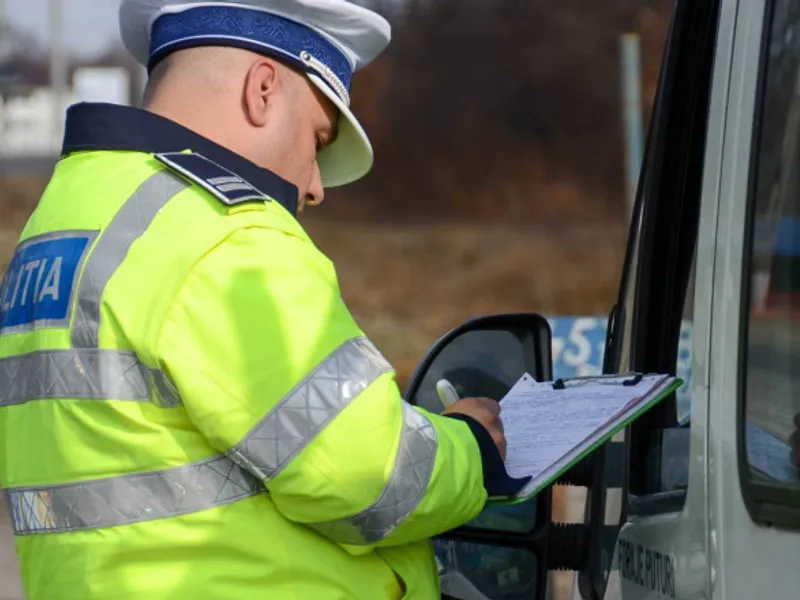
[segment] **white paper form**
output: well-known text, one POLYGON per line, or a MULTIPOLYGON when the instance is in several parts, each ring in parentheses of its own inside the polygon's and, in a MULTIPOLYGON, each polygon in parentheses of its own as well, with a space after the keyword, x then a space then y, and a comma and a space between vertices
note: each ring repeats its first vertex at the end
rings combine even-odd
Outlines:
POLYGON ((501 416, 507 441, 506 470, 511 477, 534 476, 524 493, 537 485, 541 477, 573 459, 601 432, 619 422, 621 416, 638 406, 637 400, 651 396, 653 391, 673 378, 664 375, 644 376, 637 385, 623 386, 621 382, 631 377, 595 378, 588 380, 566 380, 566 389, 554 390, 552 382, 538 383, 529 375, 524 375, 501 401, 501 416))

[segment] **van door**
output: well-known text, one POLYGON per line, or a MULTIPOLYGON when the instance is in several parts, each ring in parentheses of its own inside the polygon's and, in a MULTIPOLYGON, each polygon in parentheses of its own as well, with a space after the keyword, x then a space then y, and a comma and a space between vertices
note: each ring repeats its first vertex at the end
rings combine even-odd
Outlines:
POLYGON ((707 479, 707 423, 712 297, 720 178, 736 24, 740 3, 735 0, 677 0, 662 66, 662 71, 642 170, 619 297, 610 317, 604 369, 607 373, 631 371, 681 373, 686 383, 678 392, 647 413, 624 432, 624 451, 618 464, 605 466, 602 485, 589 490, 586 522, 596 531, 598 514, 609 525, 614 524, 613 535, 593 535, 589 562, 579 574, 574 596, 586 599, 708 598, 709 576, 707 553, 709 534, 707 479), (622 489, 615 489, 609 482, 615 468, 624 473, 622 489), (689 363, 689 377, 682 374, 689 363))
POLYGON ((677 2, 640 191, 628 263, 608 342, 606 371, 677 371, 677 365, 689 357, 692 373, 682 391, 631 426, 625 433, 627 479, 619 509, 623 526, 615 543, 610 578, 593 563, 580 575, 578 591, 583 598, 722 598, 727 600, 796 597, 800 548, 800 472, 797 468, 800 414, 800 322, 798 316, 800 228, 795 218, 800 214, 800 3, 796 0, 723 0, 719 2, 677 2))

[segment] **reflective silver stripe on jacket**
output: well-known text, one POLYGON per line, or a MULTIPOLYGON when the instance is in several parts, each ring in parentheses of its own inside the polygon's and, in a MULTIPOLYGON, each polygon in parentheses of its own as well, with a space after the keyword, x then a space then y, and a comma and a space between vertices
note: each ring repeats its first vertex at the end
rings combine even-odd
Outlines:
POLYGON ((219 456, 201 462, 162 471, 123 476, 66 485, 6 490, 5 494, 15 534, 22 535, 75 531, 123 525, 192 513, 227 504, 266 492, 261 482, 226 457, 219 456))
MULTIPOLYGON (((230 453, 233 459, 265 482, 277 476, 287 464, 313 440, 335 416, 342 412, 358 395, 383 374, 392 371, 391 366, 368 339, 358 338, 347 342, 337 349, 313 372, 281 401, 230 453)), ((354 517, 327 523, 312 524, 317 531, 338 542, 355 545, 372 544, 389 535, 416 507, 425 494, 432 474, 438 447, 436 433, 427 418, 403 401, 403 427, 395 465, 382 496, 370 507, 354 517)))
POLYGON ((88 349, 70 350, 46 350, 0 359, 0 407, 23 404, 33 400, 54 399, 72 399, 150 401, 152 397, 149 370, 141 363, 135 354, 110 350, 88 349))
POLYGON ((133 243, 144 234, 150 224, 160 210, 174 197, 190 184, 167 169, 156 173, 140 185, 136 191, 124 204, 101 235, 86 264, 79 286, 72 332, 72 345, 76 348, 95 348, 99 346, 100 308, 102 297, 106 287, 113 275, 125 259, 133 243))
MULTIPOLYGON (((344 343, 279 402, 242 442, 229 452, 232 457, 220 456, 191 467, 141 475, 133 474, 74 485, 54 486, 38 489, 12 489, 7 491, 12 507, 15 532, 24 534, 81 529, 133 523, 139 521, 169 517, 207 508, 239 499, 220 492, 223 486, 208 485, 205 479, 192 475, 196 472, 207 472, 206 466, 214 466, 211 472, 255 473, 258 479, 249 475, 250 495, 266 491, 263 482, 277 475, 293 457, 309 444, 324 427, 374 381, 392 368, 368 340, 361 338, 344 343), (62 520, 54 524, 32 520, 28 507, 37 507, 34 514, 50 516, 43 508, 52 506, 75 507, 67 515, 72 520, 62 520), (98 519, 92 519, 92 511, 98 511, 98 519)), ((399 482, 389 484, 388 490, 405 491, 399 482)), ((398 465, 402 464, 407 451, 398 454, 398 465)), ((407 475, 410 470, 396 470, 398 475, 407 475)), ((375 505, 380 508, 386 505, 386 500, 375 505)), ((408 438, 405 426, 403 440, 408 438)), ((412 423, 406 414, 405 423, 412 423)))
POLYGON ((248 434, 240 443, 229 451, 230 456, 240 464, 265 482, 277 476, 290 460, 311 443, 323 428, 352 402, 358 395, 383 374, 392 371, 391 366, 368 339, 358 338, 345 343, 332 353, 312 372, 281 400, 248 434))
POLYGON ((126 256, 133 242, 143 234, 159 210, 189 184, 168 171, 160 171, 147 179, 125 203, 100 237, 87 262, 80 280, 72 334, 73 349, 36 352, 0 360, 0 407, 24 404, 31 401, 50 399, 73 399, 151 401, 163 407, 173 407, 180 404, 180 396, 163 372, 146 368, 132 352, 98 349, 101 300, 107 284, 126 256))
POLYGON ((427 418, 403 401, 403 426, 400 443, 394 467, 389 480, 381 496, 374 504, 358 515, 331 522, 310 524, 310 526, 329 538, 343 544, 356 545, 367 545, 376 543, 388 536, 414 511, 425 496, 433 471, 438 449, 438 442, 435 430, 427 418))
MULTIPOLYGON (((264 483, 273 478, 369 385, 392 368, 368 340, 361 338, 344 343, 280 402, 227 456, 219 456, 191 465, 156 472, 128 475, 73 484, 5 490, 16 534, 20 535, 93 529, 166 518, 204 510, 265 492, 264 483)), ((62 398, 148 401, 156 397, 171 406, 180 402, 178 392, 162 372, 145 368, 131 352, 98 349, 101 300, 106 286, 125 258, 133 242, 142 235, 161 207, 188 185, 166 170, 150 177, 125 204, 102 235, 87 262, 80 283, 72 335, 74 349, 37 352, 0 361, 0 406, 18 405, 33 400, 62 398)), ((352 518, 312 526, 332 539, 353 544, 374 543, 390 533, 417 505, 427 489, 436 456, 436 433, 423 415, 403 403, 404 423, 395 467, 383 494, 372 507, 352 518)))

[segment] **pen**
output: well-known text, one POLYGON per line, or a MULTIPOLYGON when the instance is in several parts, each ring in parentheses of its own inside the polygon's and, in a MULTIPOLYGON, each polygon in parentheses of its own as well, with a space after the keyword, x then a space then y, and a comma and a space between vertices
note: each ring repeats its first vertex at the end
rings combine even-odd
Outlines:
POLYGON ((445 379, 441 379, 436 383, 436 388, 438 396, 445 408, 448 408, 460 400, 459 394, 451 383, 445 379))

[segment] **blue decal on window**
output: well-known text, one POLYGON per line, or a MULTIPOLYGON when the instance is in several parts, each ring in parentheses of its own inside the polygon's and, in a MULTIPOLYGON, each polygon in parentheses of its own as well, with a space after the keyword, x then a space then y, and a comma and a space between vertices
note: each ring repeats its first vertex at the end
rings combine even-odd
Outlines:
MULTIPOLYGON (((553 379, 572 377, 598 375, 602 373, 605 348, 607 318, 600 316, 568 316, 549 318, 552 331, 553 379)), ((689 414, 690 405, 692 354, 692 321, 684 320, 681 327, 676 365, 676 375, 684 380, 684 384, 676 393, 679 420, 689 414)))
POLYGON ((55 327, 68 325, 76 281, 94 233, 82 232, 65 232, 57 234, 50 234, 28 240, 19 246, 0 284, 0 330, 23 331, 40 327, 55 327))

